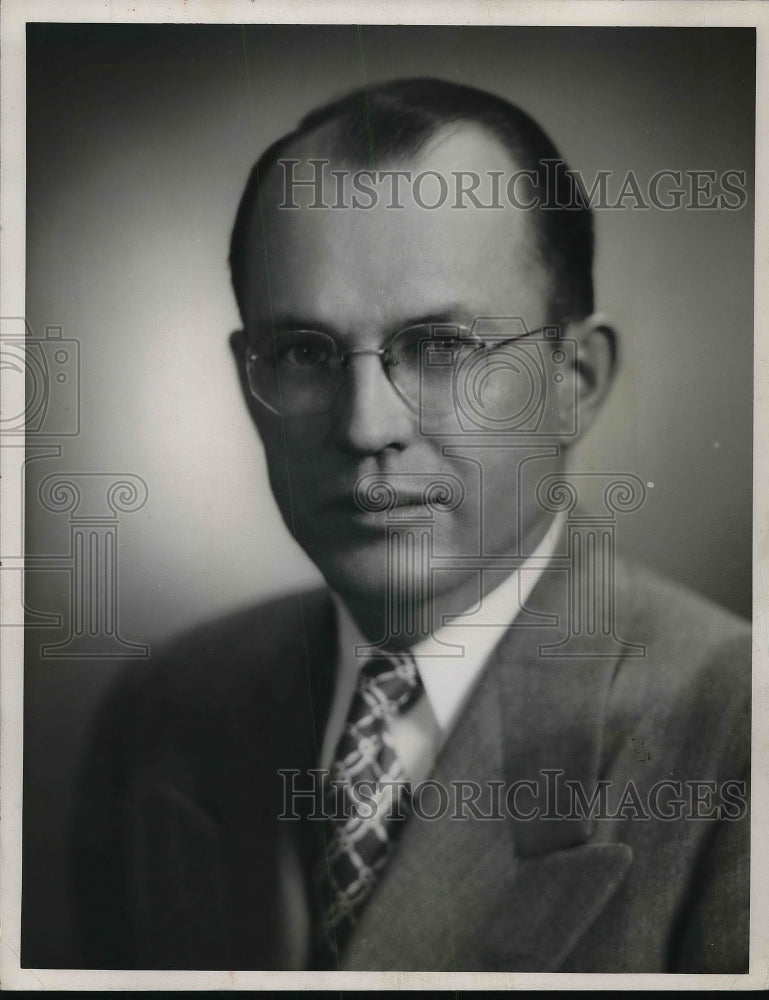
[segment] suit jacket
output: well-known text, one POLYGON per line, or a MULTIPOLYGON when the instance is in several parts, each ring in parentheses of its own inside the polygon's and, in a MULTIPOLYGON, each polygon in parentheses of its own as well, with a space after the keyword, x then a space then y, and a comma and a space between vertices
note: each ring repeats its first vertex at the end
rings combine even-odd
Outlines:
MULTIPOLYGON (((747 970, 749 820, 727 802, 722 819, 689 816, 699 786, 699 815, 709 815, 708 787, 684 784, 747 780, 750 738, 750 645, 747 624, 682 588, 620 563, 616 567, 613 635, 600 634, 577 615, 565 572, 548 569, 494 654, 436 765, 434 778, 448 788, 457 780, 506 789, 524 780, 540 783, 539 814, 528 818, 534 803, 530 785, 518 796, 519 814, 490 819, 441 815, 432 822, 411 817, 341 959, 342 969, 630 972, 742 972, 747 970), (588 798, 602 781, 613 806, 602 819, 576 808, 565 782, 579 782, 588 798), (656 803, 675 818, 648 816, 659 782, 668 781, 656 803), (682 792, 687 802, 679 818, 664 797, 682 792)), ((131 968, 278 969, 292 966, 284 930, 288 907, 277 864, 286 841, 295 846, 301 871, 309 871, 317 823, 275 819, 285 808, 283 770, 317 767, 336 658, 334 614, 327 593, 318 591, 284 598, 198 630, 178 642, 162 664, 118 696, 105 714, 84 783, 77 852, 86 966, 131 968)))

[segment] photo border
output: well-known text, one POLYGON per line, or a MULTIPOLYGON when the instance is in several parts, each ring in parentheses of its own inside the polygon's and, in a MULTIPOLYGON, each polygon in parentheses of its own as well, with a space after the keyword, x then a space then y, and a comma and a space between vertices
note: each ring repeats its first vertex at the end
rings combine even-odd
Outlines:
MULTIPOLYGON (((23 629, 4 629, 0 681, 0 790, 2 795, 0 855, 0 926, 0 983, 4 989, 236 989, 510 989, 514 988, 623 989, 742 989, 764 987, 769 970, 769 898, 763 889, 769 875, 767 853, 769 822, 769 742, 765 720, 769 718, 769 677, 767 649, 769 610, 769 479, 763 472, 769 465, 767 398, 769 394, 769 339, 766 328, 769 302, 767 206, 769 202, 767 141, 757 141, 755 204, 755 316, 753 713, 751 915, 750 974, 720 975, 380 972, 213 972, 22 969, 19 964, 20 946, 22 774, 23 629)), ((755 2, 615 2, 488 2, 477 6, 470 1, 448 4, 431 0, 391 0, 387 3, 321 0, 268 3, 263 0, 230 0, 225 5, 211 0, 70 0, 65 6, 52 0, 5 0, 0 11, 2 94, 0 149, 3 167, 0 207, 1 316, 25 316, 25 25, 29 21, 139 23, 485 24, 497 25, 757 27, 757 137, 769 135, 769 111, 766 98, 769 43, 769 8, 755 2)), ((5 512, 17 512, 24 450, 22 442, 4 441, 0 453, 0 503, 5 512)), ((22 612, 21 575, 0 573, 1 618, 18 621, 22 612)), ((11 515, 0 521, 0 552, 22 551, 21 520, 11 515)), ((2 399, 11 412, 21 412, 25 402, 4 379, 2 399)))

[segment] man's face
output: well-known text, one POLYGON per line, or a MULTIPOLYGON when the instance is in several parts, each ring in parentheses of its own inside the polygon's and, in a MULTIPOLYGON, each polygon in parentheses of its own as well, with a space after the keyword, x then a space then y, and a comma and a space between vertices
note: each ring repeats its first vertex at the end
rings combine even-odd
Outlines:
MULTIPOLYGON (((387 528, 393 517, 433 517, 433 555, 444 557, 515 554, 519 541, 543 515, 534 499, 531 475, 519 490, 519 471, 537 439, 481 434, 457 435, 456 416, 446 421, 445 434, 422 432, 419 414, 407 405, 387 378, 380 357, 368 354, 353 357, 331 411, 320 415, 281 417, 261 408, 257 416, 274 494, 289 529, 335 590, 344 595, 379 597, 396 570, 388 561, 387 528), (391 512, 362 512, 353 500, 357 482, 373 473, 391 482, 398 492, 398 508, 391 512), (464 489, 464 500, 454 509, 428 511, 417 502, 427 478, 438 481, 448 475, 464 489)), ((246 333, 253 343, 264 343, 274 328, 289 326, 329 333, 348 350, 378 350, 394 332, 427 319, 470 327, 476 317, 521 317, 530 331, 551 321, 548 310, 548 275, 537 257, 532 218, 510 209, 455 208, 451 197, 443 207, 429 211, 404 194, 403 209, 388 208, 390 187, 382 187, 376 207, 366 210, 346 208, 308 209, 277 209, 283 198, 283 169, 273 168, 263 190, 263 217, 255 213, 245 306, 246 333)), ((495 139, 469 125, 443 131, 409 161, 381 166, 418 172, 433 170, 450 179, 452 170, 511 173, 516 166, 495 139)), ((307 176, 306 157, 334 156, 321 133, 299 142, 288 155, 303 162, 295 176, 307 176)), ((447 570, 433 576, 436 589, 456 587, 475 570, 447 570)), ((538 476, 560 466, 550 440, 550 457, 531 464, 538 476)))

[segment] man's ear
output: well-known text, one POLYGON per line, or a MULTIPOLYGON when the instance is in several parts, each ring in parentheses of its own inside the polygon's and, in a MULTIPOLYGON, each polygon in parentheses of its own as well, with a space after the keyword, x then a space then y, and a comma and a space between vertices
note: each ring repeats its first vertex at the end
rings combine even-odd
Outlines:
POLYGON ((259 424, 259 418, 263 416, 262 408, 254 398, 251 392, 249 384, 246 361, 246 356, 249 345, 248 338, 243 330, 235 330, 229 337, 230 347, 234 357, 239 381, 244 400, 251 416, 258 428, 259 424))
POLYGON ((564 381, 559 410, 559 426, 564 435, 564 444, 572 444, 584 436, 600 410, 614 380, 618 362, 618 338, 614 324, 608 314, 594 313, 581 321, 569 325, 564 333, 565 341, 571 341, 574 354, 573 369, 564 381))

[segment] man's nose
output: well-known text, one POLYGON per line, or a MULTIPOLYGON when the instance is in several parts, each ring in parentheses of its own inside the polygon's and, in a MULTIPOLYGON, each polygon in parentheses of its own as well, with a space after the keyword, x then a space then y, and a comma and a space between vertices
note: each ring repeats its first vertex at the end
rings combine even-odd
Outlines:
POLYGON ((344 383, 340 390, 333 413, 335 418, 334 432, 337 442, 343 449, 360 454, 375 454, 388 449, 403 450, 414 437, 417 417, 387 377, 380 354, 372 353, 359 352, 350 357, 344 383))

